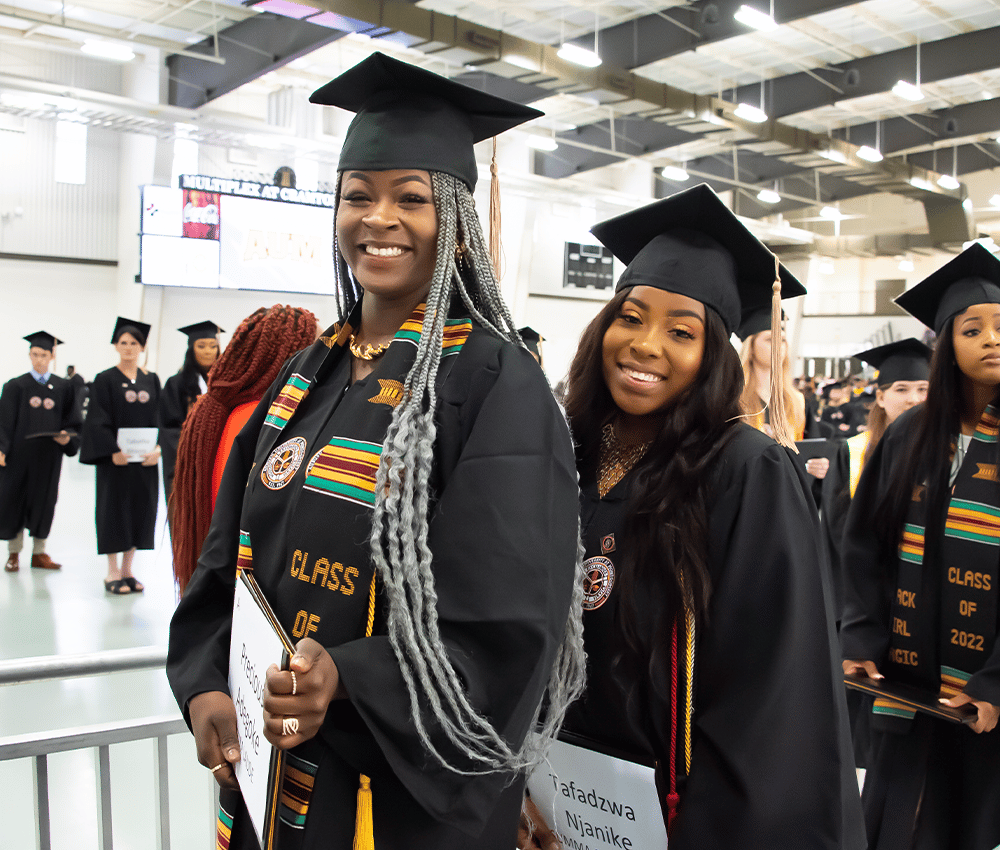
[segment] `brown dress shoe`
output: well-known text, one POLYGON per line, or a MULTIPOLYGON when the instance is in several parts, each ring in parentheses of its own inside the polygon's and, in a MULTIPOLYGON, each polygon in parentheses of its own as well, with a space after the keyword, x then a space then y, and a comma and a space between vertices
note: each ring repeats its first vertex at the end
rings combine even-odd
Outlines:
POLYGON ((45 553, 33 554, 31 558, 31 567, 41 569, 56 570, 61 569, 61 564, 55 562, 45 553))
POLYGON ((19 555, 16 553, 10 553, 3 569, 7 572, 17 572, 19 569, 19 555))

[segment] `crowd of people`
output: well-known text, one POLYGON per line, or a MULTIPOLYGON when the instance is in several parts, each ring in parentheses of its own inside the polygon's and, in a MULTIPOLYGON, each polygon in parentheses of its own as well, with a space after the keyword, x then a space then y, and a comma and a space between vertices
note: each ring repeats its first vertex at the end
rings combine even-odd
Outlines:
POLYGON ((34 538, 33 568, 59 569, 44 552, 63 454, 96 466, 98 553, 108 555, 107 593, 141 593, 131 562, 135 551, 152 547, 162 454, 179 603, 171 624, 167 674, 203 763, 221 786, 218 847, 257 848, 258 836, 236 779, 241 752, 229 670, 235 579, 248 571, 295 644, 288 665, 268 667, 258 714, 266 740, 284 754, 285 773, 273 799, 277 847, 292 848, 546 848, 559 845, 558 828, 525 789, 557 736, 652 769, 664 847, 721 850, 737 847, 993 850, 1000 844, 1000 649, 996 647, 1000 549, 1000 261, 975 244, 898 300, 936 335, 936 349, 905 339, 856 354, 876 375, 837 381, 791 377, 781 301, 805 293, 801 284, 707 186, 698 186, 596 225, 593 235, 626 266, 612 297, 584 330, 558 404, 541 369, 541 335, 516 326, 497 285, 495 246, 483 231, 471 197, 478 178, 474 145, 540 114, 377 53, 313 93, 312 102, 355 112, 341 153, 334 249, 339 321, 322 331, 309 311, 276 305, 245 318, 221 352, 216 322, 181 327, 190 340, 185 363, 165 384, 139 364, 150 326, 120 317, 111 337, 119 362, 90 382, 85 420, 78 388, 47 370, 58 340, 46 332, 27 336, 33 370, 5 385, 0 401, 0 537, 10 540, 7 570, 17 570, 24 529, 34 538), (848 702, 844 677, 860 685, 848 702))

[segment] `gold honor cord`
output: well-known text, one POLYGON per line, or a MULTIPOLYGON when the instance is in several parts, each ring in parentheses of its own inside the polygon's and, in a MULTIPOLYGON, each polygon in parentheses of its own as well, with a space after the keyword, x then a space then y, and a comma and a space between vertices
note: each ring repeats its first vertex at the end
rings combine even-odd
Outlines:
MULTIPOLYGON (((353 850, 374 850, 373 804, 371 788, 371 779, 362 773, 359 780, 359 787, 357 796, 356 827, 353 850)), ((376 594, 376 574, 372 578, 369 597, 369 606, 365 637, 370 637, 373 630, 376 594)))
POLYGON ((692 747, 693 700, 694 682, 695 646, 695 618, 692 609, 686 608, 686 667, 687 685, 685 689, 685 736, 684 743, 685 765, 685 773, 689 776, 691 771, 692 747))

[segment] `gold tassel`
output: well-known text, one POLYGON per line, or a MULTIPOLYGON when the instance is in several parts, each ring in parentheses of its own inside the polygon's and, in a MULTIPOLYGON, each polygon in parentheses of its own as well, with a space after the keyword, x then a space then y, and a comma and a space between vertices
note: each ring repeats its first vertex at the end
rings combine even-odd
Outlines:
POLYGON ((356 828, 353 846, 353 850, 374 850, 372 796, 369 777, 363 774, 360 777, 360 784, 357 796, 356 828))
POLYGON ((784 359, 782 355, 782 320, 780 266, 777 256, 775 256, 775 278, 772 288, 771 330, 772 334, 770 388, 770 423, 774 437, 779 443, 798 453, 792 436, 784 401, 784 359))
POLYGON ((493 152, 490 169, 491 177, 489 222, 490 226, 489 241, 489 248, 491 263, 498 282, 501 276, 501 222, 500 195, 498 175, 498 168, 496 156, 497 146, 496 137, 493 137, 493 152))

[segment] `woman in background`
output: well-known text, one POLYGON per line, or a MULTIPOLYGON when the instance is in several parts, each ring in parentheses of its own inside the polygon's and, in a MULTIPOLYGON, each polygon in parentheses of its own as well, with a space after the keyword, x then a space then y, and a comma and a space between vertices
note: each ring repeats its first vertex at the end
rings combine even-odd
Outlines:
POLYGON ((164 492, 169 514, 170 497, 174 478, 178 444, 181 428, 196 400, 206 391, 209 372, 221 353, 217 335, 223 330, 212 321, 204 321, 177 329, 188 336, 188 344, 183 365, 178 373, 168 378, 161 392, 159 409, 160 443, 163 461, 164 483, 164 492))
POLYGON ((260 308, 241 322, 209 377, 206 391, 192 408, 180 433, 172 511, 172 545, 175 578, 182 595, 191 577, 210 525, 216 494, 232 442, 289 357, 312 344, 317 339, 318 327, 315 316, 308 310, 275 304, 270 308, 260 308))
POLYGON ((119 445, 119 433, 122 428, 156 429, 160 384, 157 375, 139 366, 139 358, 146 346, 151 325, 118 316, 111 341, 119 357, 118 365, 99 373, 90 385, 89 406, 83 429, 80 461, 96 466, 96 522, 98 553, 108 556, 108 572, 104 585, 107 592, 118 595, 140 592, 145 588, 132 574, 132 562, 136 549, 153 550, 158 498, 158 475, 159 445, 155 446, 139 460, 131 462, 119 445))
POLYGON ((869 846, 875 850, 993 850, 1000 842, 1000 736, 995 729, 1000 711, 1000 644, 997 639, 1000 584, 1000 482, 997 475, 1000 439, 1000 262, 978 243, 896 299, 898 304, 936 332, 938 343, 931 362, 927 402, 900 415, 879 441, 864 468, 848 515, 844 538, 845 613, 841 631, 844 672, 917 688, 949 707, 974 706, 976 715, 969 724, 951 724, 886 697, 876 697, 870 717, 871 749, 863 796, 869 846))

